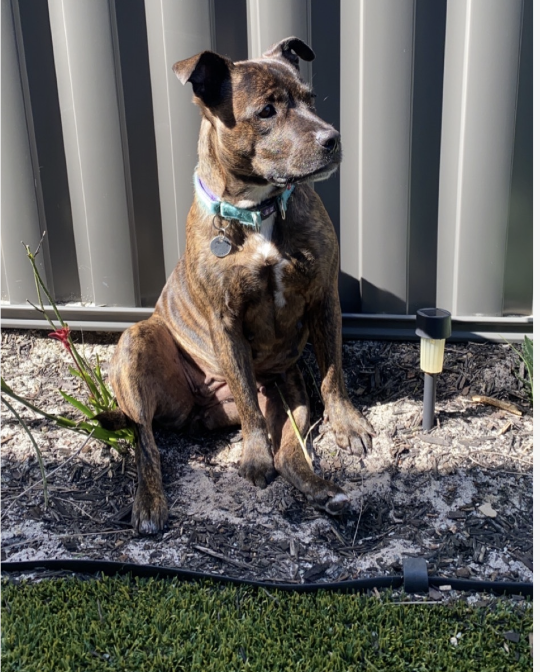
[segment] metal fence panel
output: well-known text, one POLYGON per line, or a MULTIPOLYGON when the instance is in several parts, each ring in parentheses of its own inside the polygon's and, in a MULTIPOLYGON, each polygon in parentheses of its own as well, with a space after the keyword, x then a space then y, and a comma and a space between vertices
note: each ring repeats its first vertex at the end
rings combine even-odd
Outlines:
MULTIPOLYGON (((1 11, 2 50, 1 77, 2 112, 1 117, 1 140, 2 244, 3 290, 11 303, 24 303, 27 297, 35 295, 35 285, 31 268, 26 259, 21 240, 29 245, 33 251, 37 248, 41 235, 40 209, 37 204, 40 192, 35 183, 35 158, 32 146, 33 139, 32 118, 23 94, 25 69, 18 59, 24 57, 24 53, 19 55, 15 35, 19 32, 18 17, 13 15, 10 0, 2 0, 1 11)), ((52 281, 47 246, 39 260, 40 271, 52 288, 52 281)))
POLYGON ((524 0, 519 67, 519 80, 515 126, 513 165, 506 254, 503 315, 529 315, 532 311, 533 297, 533 141, 533 11, 532 0, 524 0))
POLYGON ((533 318, 512 319, 532 314, 532 0, 265 0, 48 0, 2 0, 2 165, 11 169, 2 171, 2 324, 36 326, 35 316, 23 303, 34 296, 32 276, 19 240, 36 245, 44 228, 49 233, 41 262, 49 285, 79 326, 121 328, 149 313, 185 245, 185 219, 193 197, 192 183, 200 115, 192 103, 190 87, 182 87, 172 72, 173 63, 205 49, 215 49, 236 60, 259 55, 278 39, 294 34, 312 44, 318 59, 302 66, 305 77, 312 79, 320 114, 342 131, 345 158, 339 175, 316 185, 335 224, 342 250, 340 289, 346 335, 403 336, 412 332, 412 315, 420 307, 435 303, 452 311, 464 334, 470 334, 476 314, 479 335, 531 331, 533 318))
POLYGON ((214 46, 213 0, 185 0, 181 3, 176 0, 146 0, 145 4, 148 33, 148 42, 157 152, 165 267, 166 275, 172 272, 185 246, 185 222, 193 197, 192 176, 197 160, 197 140, 200 123, 200 112, 192 103, 189 85, 185 91, 171 69, 174 63, 214 46))
POLYGON ((130 232, 119 108, 109 6, 107 0, 77 3, 49 0, 49 9, 70 192, 82 300, 100 305, 137 305, 139 297, 137 270, 132 262, 133 242, 130 232))
POLYGON ((523 3, 515 0, 468 0, 449 3, 446 42, 446 64, 443 103, 439 221, 438 289, 437 304, 455 314, 480 315, 502 315, 503 304, 504 273, 514 141, 520 41, 523 3))
POLYGON ((407 258, 409 215, 412 77, 414 22, 414 1, 408 0, 396 3, 391 0, 381 0, 377 2, 348 0, 342 4, 341 75, 341 130, 345 147, 355 147, 354 153, 345 151, 341 174, 341 242, 343 271, 361 281, 362 310, 369 313, 380 312, 399 314, 407 312, 407 258))
MULTIPOLYGON (((297 0, 293 3, 288 0, 247 0, 248 36, 248 52, 249 58, 257 58, 273 44, 286 37, 295 36, 309 43, 311 39, 311 0, 297 0)), ((300 72, 306 81, 311 81, 311 64, 300 60, 300 72)))

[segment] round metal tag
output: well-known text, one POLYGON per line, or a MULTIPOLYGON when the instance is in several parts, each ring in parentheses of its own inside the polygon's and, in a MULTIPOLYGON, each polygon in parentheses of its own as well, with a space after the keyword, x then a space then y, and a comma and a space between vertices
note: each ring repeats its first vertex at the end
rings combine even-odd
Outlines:
POLYGON ((232 248, 232 245, 229 239, 224 236, 217 236, 211 240, 210 247, 211 252, 216 256, 221 258, 227 256, 230 252, 232 248))

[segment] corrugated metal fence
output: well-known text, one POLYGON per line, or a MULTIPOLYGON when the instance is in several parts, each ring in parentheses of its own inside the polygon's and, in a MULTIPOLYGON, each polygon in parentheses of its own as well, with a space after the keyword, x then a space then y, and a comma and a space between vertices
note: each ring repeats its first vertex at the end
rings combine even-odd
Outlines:
POLYGON ((339 175, 317 186, 339 234, 342 258, 340 289, 346 335, 410 336, 416 309, 433 305, 452 310, 456 332, 465 336, 527 333, 532 330, 532 19, 532 0, 130 0, 2 0, 2 321, 5 326, 34 326, 40 324, 26 300, 35 296, 33 279, 20 240, 35 248, 43 230, 48 231, 40 264, 56 300, 69 303, 63 312, 75 327, 119 329, 149 313, 185 245, 185 218, 191 202, 199 119, 189 88, 180 86, 171 69, 173 62, 212 48, 237 60, 257 55, 284 36, 295 35, 311 44, 318 58, 302 71, 315 84, 318 112, 342 131, 345 157, 339 175))

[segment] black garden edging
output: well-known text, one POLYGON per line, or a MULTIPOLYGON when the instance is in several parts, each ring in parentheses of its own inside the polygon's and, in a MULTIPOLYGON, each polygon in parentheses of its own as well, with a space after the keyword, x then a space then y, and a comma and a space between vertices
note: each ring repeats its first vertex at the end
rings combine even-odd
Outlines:
POLYGON ((533 596, 533 582, 488 581, 432 576, 427 575, 427 562, 421 558, 403 558, 403 574, 356 579, 338 582, 291 584, 256 581, 175 568, 108 561, 76 560, 69 559, 11 562, 1 562, 1 571, 10 573, 42 570, 57 571, 65 571, 89 574, 102 573, 109 576, 130 574, 135 577, 148 578, 177 578, 185 580, 211 580, 221 584, 244 585, 290 592, 343 591, 363 592, 370 589, 403 588, 408 593, 426 593, 430 587, 450 586, 453 590, 495 593, 499 594, 533 596))

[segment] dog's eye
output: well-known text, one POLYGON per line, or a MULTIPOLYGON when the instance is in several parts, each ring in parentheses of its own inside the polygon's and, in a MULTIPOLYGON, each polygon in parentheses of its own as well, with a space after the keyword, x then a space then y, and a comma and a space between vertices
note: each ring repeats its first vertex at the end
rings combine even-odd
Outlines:
POLYGON ((273 105, 269 104, 268 104, 259 112, 257 116, 260 118, 265 119, 269 118, 275 115, 276 111, 273 105))

